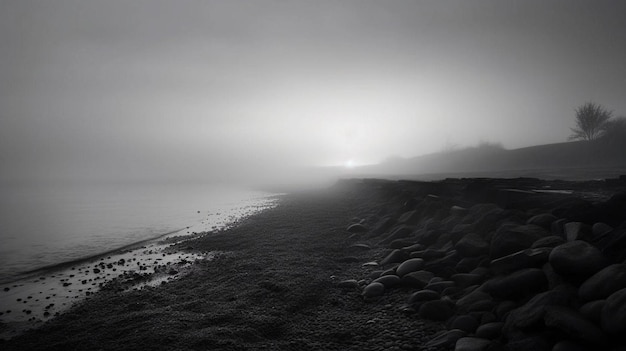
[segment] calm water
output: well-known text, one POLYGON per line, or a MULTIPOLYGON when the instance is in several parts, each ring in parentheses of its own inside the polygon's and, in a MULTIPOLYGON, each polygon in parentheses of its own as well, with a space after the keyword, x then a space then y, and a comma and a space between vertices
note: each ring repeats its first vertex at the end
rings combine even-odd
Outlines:
POLYGON ((272 201, 271 194, 226 186, 189 184, 149 185, 128 184, 101 185, 43 185, 0 186, 0 281, 10 280, 17 273, 91 256, 175 231, 181 230, 178 234, 207 231, 222 226, 251 212, 268 206, 272 201))

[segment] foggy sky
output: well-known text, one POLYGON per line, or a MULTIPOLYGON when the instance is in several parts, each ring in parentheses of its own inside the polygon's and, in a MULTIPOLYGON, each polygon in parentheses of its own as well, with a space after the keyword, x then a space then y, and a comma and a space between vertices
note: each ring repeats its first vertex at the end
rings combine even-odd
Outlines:
POLYGON ((0 179, 79 178, 116 178, 229 179, 238 176, 262 175, 266 170, 299 167, 373 163, 392 156, 408 157, 440 151, 448 145, 470 146, 482 141, 500 142, 507 148, 566 141, 573 123, 574 108, 590 100, 599 103, 621 115, 626 115, 626 1, 504 1, 500 0, 416 1, 236 1, 74 0, 32 1, 0 0, 0 179))

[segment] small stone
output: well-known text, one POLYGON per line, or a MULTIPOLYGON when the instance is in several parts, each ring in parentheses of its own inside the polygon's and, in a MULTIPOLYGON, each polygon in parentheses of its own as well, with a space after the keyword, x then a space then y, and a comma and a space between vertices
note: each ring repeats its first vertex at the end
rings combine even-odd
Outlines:
POLYGON ((394 275, 384 275, 374 280, 374 282, 380 283, 384 285, 386 289, 396 287, 400 285, 400 279, 398 276, 394 275))
POLYGON ((437 292, 430 290, 420 290, 410 295, 408 301, 410 304, 419 303, 426 301, 439 300, 440 296, 437 292))
POLYGON ((422 269, 424 265, 424 260, 420 258, 413 258, 407 260, 400 264, 396 270, 396 274, 400 277, 402 277, 407 274, 409 273, 418 271, 422 269))
POLYGON ((354 233, 359 233, 366 232, 367 230, 367 228, 363 225, 359 223, 357 223, 349 226, 348 226, 346 230, 349 232, 354 233))
POLYGON ((431 272, 423 270, 419 270, 421 271, 412 272, 405 274, 401 279, 401 283, 406 286, 420 288, 418 289, 423 289, 430 281, 435 275, 431 272))
POLYGON ((527 220, 526 224, 528 224, 537 225, 549 230, 551 229, 552 222, 557 221, 557 217, 553 215, 548 213, 546 213, 542 214, 536 215, 527 220))
POLYGON ((385 286, 381 283, 377 282, 373 282, 371 283, 365 287, 362 293, 363 297, 367 298, 371 298, 376 297, 383 295, 385 291, 385 286))
POLYGON ((454 351, 480 351, 487 350, 491 344, 491 340, 474 337, 463 337, 458 340, 455 346, 454 351))
POLYGON ((344 280, 338 283, 338 287, 341 289, 346 290, 350 290, 357 289, 359 286, 358 281, 354 279, 347 279, 349 280, 344 280))

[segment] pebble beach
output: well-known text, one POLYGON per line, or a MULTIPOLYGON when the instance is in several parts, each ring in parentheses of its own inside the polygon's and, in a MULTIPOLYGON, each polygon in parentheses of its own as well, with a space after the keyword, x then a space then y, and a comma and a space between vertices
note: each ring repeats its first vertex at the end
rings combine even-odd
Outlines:
POLYGON ((144 275, 130 275, 109 281, 92 294, 41 325, 0 341, 2 350, 488 350, 538 350, 609 349, 620 350, 626 312, 626 182, 622 179, 582 182, 547 181, 526 179, 449 179, 437 182, 369 180, 345 180, 325 190, 283 195, 277 206, 244 220, 226 230, 213 232, 175 245, 169 250, 195 258, 183 267, 170 269, 176 278, 139 286, 144 275))

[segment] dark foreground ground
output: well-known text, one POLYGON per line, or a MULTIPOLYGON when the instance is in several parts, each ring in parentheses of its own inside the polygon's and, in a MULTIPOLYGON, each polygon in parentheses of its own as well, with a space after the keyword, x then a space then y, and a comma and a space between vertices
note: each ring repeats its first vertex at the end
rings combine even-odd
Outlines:
POLYGON ((198 262, 187 276, 157 287, 125 292, 123 283, 115 283, 76 307, 35 330, 0 344, 1 350, 453 350, 622 350, 622 336, 626 330, 626 195, 624 180, 593 182, 548 182, 531 179, 500 180, 496 179, 450 180, 432 183, 367 180, 346 181, 330 189, 313 193, 285 195, 278 207, 251 218, 226 231, 211 234, 186 243, 179 250, 220 252, 214 260, 198 262))

